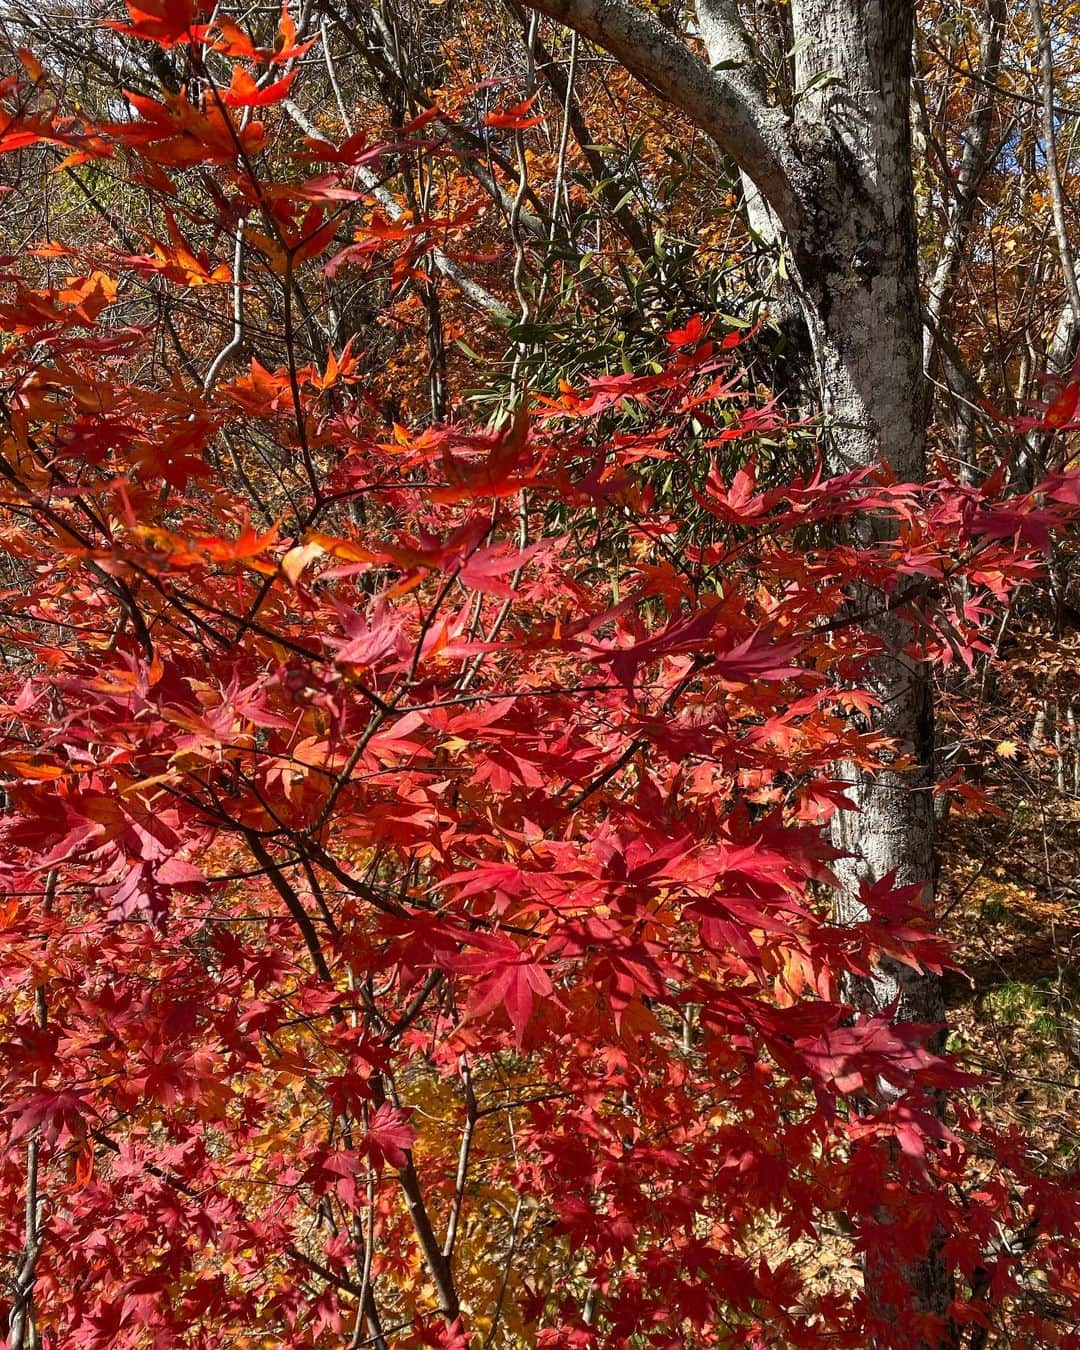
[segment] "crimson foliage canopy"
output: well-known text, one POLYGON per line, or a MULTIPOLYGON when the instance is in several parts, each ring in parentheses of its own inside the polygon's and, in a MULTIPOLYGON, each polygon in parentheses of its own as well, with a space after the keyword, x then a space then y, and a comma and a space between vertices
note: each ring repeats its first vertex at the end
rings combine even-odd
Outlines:
MULTIPOLYGON (((1076 1193, 1039 1177, 1022 1144, 980 1125, 963 1068, 931 1046, 934 1029, 854 1014, 844 991, 883 957, 939 971, 949 960, 911 887, 867 884, 864 923, 833 924, 827 819, 846 804, 837 764, 874 765, 893 750, 869 730, 860 676, 876 645, 863 620, 886 605, 913 619, 912 660, 970 663, 1014 590, 1037 579, 1050 534, 1076 517, 1080 475, 1064 469, 1025 495, 1005 496, 1001 472, 980 486, 898 483, 873 472, 758 478, 755 454, 788 436, 779 408, 747 393, 739 338, 700 318, 670 335, 660 368, 529 397, 494 431, 463 410, 422 431, 382 425, 348 346, 317 368, 293 340, 296 274, 387 258, 402 278, 435 246, 436 228, 388 229, 355 172, 385 155, 356 135, 339 147, 311 139, 282 154, 275 121, 304 45, 285 15, 275 50, 257 49, 231 18, 144 0, 120 31, 186 53, 201 90, 129 97, 129 114, 102 126, 63 111, 31 55, 4 85, 0 150, 78 169, 104 161, 168 223, 160 238, 41 245, 7 262, 0 316, 0 532, 6 557, 2 613, 0 1246, 12 1343, 54 1347, 539 1344, 544 1346, 912 1344, 944 1334, 909 1298, 907 1266, 933 1243, 957 1278, 953 1323, 984 1325, 1034 1263, 1057 1300, 1076 1298, 1076 1193), (144 297, 233 284, 230 244, 237 231, 282 295, 281 366, 226 364, 216 380, 162 365, 144 297), (191 221, 220 222, 217 255, 187 243, 191 221), (272 521, 259 521, 260 474, 284 483, 272 521), (855 1268, 861 1260, 886 1287, 871 1313, 855 1268), (240 436, 264 448, 261 470, 230 448, 240 436), (366 221, 342 240, 342 213, 360 203, 366 221)), ((1059 433, 1061 400, 1035 421, 1059 433)), ((524 104, 493 129, 529 125, 524 104)), ((971 809, 977 790, 943 784, 971 809)))

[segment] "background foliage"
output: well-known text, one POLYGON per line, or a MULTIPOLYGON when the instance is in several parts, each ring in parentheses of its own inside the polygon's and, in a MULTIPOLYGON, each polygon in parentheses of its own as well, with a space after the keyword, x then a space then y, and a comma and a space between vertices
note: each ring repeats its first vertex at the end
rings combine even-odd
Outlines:
MULTIPOLYGON (((150 0, 141 8, 4 12, 2 423, 3 1152, 0 1186, 10 1345, 758 1345, 1075 1343, 1075 982, 1076 626, 1068 531, 1076 512, 1074 335, 1045 176, 1053 153, 1068 185, 1074 15, 1053 13, 1058 149, 1036 118, 1042 86, 1030 15, 924 11, 918 111, 936 466, 929 486, 823 472, 779 293, 781 264, 744 224, 735 171, 596 52, 518 10, 455 4, 232 13, 150 0), (845 799, 834 765, 879 760, 858 679, 875 647, 861 623, 874 602, 905 609, 940 677, 943 911, 956 943, 929 931, 916 896, 882 883, 855 929, 831 923, 825 820, 845 799), (851 1017, 844 990, 882 954, 952 973, 951 1058, 928 1030, 851 1017), (948 1327, 914 1318, 904 1262, 933 1242, 957 1279, 948 1327), (885 1326, 864 1301, 862 1268, 887 1288, 885 1326)), ((792 97, 783 5, 750 15, 779 99, 792 97)))

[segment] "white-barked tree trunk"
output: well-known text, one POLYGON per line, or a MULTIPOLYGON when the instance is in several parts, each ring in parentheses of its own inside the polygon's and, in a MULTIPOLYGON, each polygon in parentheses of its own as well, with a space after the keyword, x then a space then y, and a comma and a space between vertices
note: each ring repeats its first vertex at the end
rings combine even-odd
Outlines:
MULTIPOLYGON (((914 0, 790 0, 796 80, 792 115, 771 105, 735 0, 698 0, 697 18, 706 59, 631 0, 527 0, 530 5, 604 47, 648 87, 688 115, 757 188, 756 210, 772 219, 812 347, 817 398, 835 468, 885 464, 902 480, 919 481, 924 473, 925 388, 910 120, 914 0)), ((911 633, 904 620, 870 593, 857 602, 882 611, 870 625, 886 646, 865 680, 882 703, 874 725, 917 765, 913 772, 862 774, 848 767, 855 810, 837 815, 834 840, 849 855, 839 863, 838 917, 849 923, 863 917, 859 883, 895 873, 897 884, 922 884, 927 909, 933 906, 932 713, 927 669, 903 655, 911 633)), ((944 1019, 940 981, 888 961, 851 995, 869 1013, 895 1007, 897 1019, 942 1023, 944 1019)), ((944 1313, 951 1293, 932 1252, 911 1271, 912 1298, 927 1310, 944 1313)))

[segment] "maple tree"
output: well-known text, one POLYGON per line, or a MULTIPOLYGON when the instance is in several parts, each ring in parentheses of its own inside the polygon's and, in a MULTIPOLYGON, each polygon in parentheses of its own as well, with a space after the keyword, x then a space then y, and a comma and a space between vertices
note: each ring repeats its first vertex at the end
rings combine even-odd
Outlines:
MULTIPOLYGON (((348 339, 313 353, 305 297, 329 274, 372 271, 430 306, 434 270, 459 266, 465 222, 380 199, 389 162, 421 163, 460 110, 404 109, 383 140, 315 135, 288 108, 311 34, 286 11, 267 35, 192 3, 143 0, 111 29, 187 75, 92 116, 70 106, 29 50, 4 81, 0 152, 108 180, 152 205, 138 228, 100 202, 82 238, 54 232, 4 263, 0 525, 8 570, 2 601, 3 1143, 0 1208, 10 1345, 690 1345, 980 1344, 1007 1313, 1012 1343, 1048 1343, 1076 1313, 1078 1193, 964 1096, 975 1077, 936 1043, 938 1028, 851 1006, 850 990, 888 962, 937 974, 951 962, 914 885, 887 874, 863 885, 856 923, 831 917, 838 859, 828 825, 850 803, 837 764, 901 772, 865 685, 885 611, 911 625, 907 657, 924 665, 971 666, 1000 612, 1042 576, 1049 543, 1073 524, 1080 495, 1062 394, 999 426, 1044 437, 1046 458, 1027 489, 1006 482, 1006 460, 977 483, 940 470, 921 485, 872 465, 834 474, 814 455, 795 473, 776 472, 793 418, 743 375, 757 334, 695 313, 669 329, 653 364, 536 389, 524 384, 534 337, 516 335, 499 419, 484 424, 426 372, 431 415, 388 421, 378 374, 348 339), (911 1299, 911 1266, 930 1248, 953 1284, 944 1316, 911 1299), (227 344, 196 364, 191 314, 213 320, 227 344), (832 1243, 836 1264, 812 1278, 795 1252, 832 1243), (1049 1291, 1047 1309, 1019 1298, 1033 1271, 1049 1291), (188 360, 161 360, 162 333, 188 360)), ((513 139, 540 125, 534 95, 501 88, 484 125, 513 139)), ((973 811, 981 792, 958 779, 940 790, 973 811)))

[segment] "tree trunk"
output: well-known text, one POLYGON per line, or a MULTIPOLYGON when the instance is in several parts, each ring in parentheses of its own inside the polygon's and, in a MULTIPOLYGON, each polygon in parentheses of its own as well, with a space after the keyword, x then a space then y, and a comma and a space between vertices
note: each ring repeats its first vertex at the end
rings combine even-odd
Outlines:
MULTIPOLYGON (((799 213, 787 230, 789 270, 813 348, 819 409, 824 414, 829 453, 837 470, 885 461, 899 478, 916 481, 923 477, 925 396, 909 110, 913 7, 904 0, 868 4, 853 0, 792 0, 798 98, 791 134, 799 152, 799 213)), ((924 884, 930 906, 933 880, 932 719, 928 672, 901 654, 911 635, 906 622, 886 611, 873 625, 887 650, 868 673, 867 683, 883 704, 874 724, 919 766, 913 773, 866 775, 845 767, 857 811, 838 815, 833 840, 849 855, 836 866, 842 885, 838 908, 841 919, 851 924, 866 916, 859 898, 861 881, 896 874, 897 884, 924 884)), ((880 1012, 896 1002, 899 1019, 942 1022, 945 1008, 938 980, 890 961, 853 994, 868 1012, 880 1012)), ((740 60, 725 0, 702 0, 702 31, 714 66, 740 60)), ((865 594, 859 601, 871 608, 881 600, 865 594)))
MULTIPOLYGON (((527 0, 530 4, 605 46, 650 88, 680 107, 732 158, 761 194, 753 207, 770 225, 774 220, 813 350, 817 399, 834 468, 857 468, 884 461, 901 480, 920 481, 924 472, 925 391, 910 118, 914 0, 790 0, 796 77, 791 116, 770 103, 760 67, 734 0, 697 0, 698 29, 707 49, 708 65, 631 0, 527 0)), ((897 884, 922 884, 927 911, 933 907, 932 713, 928 670, 905 655, 910 626, 870 593, 855 602, 882 611, 869 625, 885 648, 863 681, 882 703, 873 723, 916 766, 910 773, 845 771, 856 810, 837 815, 833 839, 848 855, 839 862, 838 917, 851 924, 865 916, 860 883, 894 874, 897 884)), ((894 1009, 897 1020, 943 1023, 944 1005, 939 980, 888 961, 850 993, 869 1014, 894 1009)), ((952 1292, 940 1262, 932 1251, 909 1270, 912 1300, 923 1310, 944 1314, 952 1292)), ((868 1293, 873 1303, 877 1283, 867 1271, 868 1293)))
MULTIPOLYGON (((913 6, 901 0, 793 0, 798 88, 822 84, 797 102, 795 134, 812 173, 811 190, 804 199, 805 226, 791 238, 795 281, 813 343, 820 401, 835 467, 842 469, 885 461, 900 479, 919 481, 924 477, 925 382, 910 123, 910 82, 913 6)), ((882 613, 869 626, 885 647, 863 681, 881 703, 873 722, 916 767, 903 773, 842 768, 856 810, 834 816, 832 840, 845 854, 838 862, 837 919, 851 925, 868 917, 860 896, 861 883, 895 875, 896 885, 919 884, 928 912, 934 904, 933 720, 929 670, 903 653, 912 636, 910 625, 868 590, 854 602, 882 613)), ((897 1020, 944 1024, 944 999, 940 979, 885 958, 869 979, 853 982, 848 997, 870 1015, 894 1009, 897 1020)), ((945 1317, 952 1297, 951 1281, 936 1251, 929 1251, 906 1271, 913 1304, 922 1311, 945 1317)), ((884 1305, 878 1292, 884 1285, 870 1263, 865 1275, 876 1315, 891 1321, 897 1310, 884 1305)), ((882 1101, 896 1094, 886 1083, 878 1085, 882 1101)))

